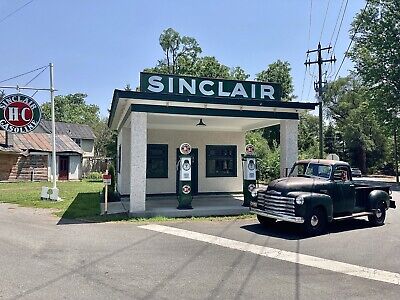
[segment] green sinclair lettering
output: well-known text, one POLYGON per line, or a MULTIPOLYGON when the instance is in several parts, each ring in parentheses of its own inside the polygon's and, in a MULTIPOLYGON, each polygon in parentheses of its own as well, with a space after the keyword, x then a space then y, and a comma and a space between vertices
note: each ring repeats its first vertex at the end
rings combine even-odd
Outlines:
POLYGON ((191 96, 210 97, 256 100, 281 100, 281 85, 276 83, 271 83, 251 81, 238 81, 221 79, 201 78, 161 74, 141 73, 140 82, 140 88, 142 92, 183 95, 191 96))

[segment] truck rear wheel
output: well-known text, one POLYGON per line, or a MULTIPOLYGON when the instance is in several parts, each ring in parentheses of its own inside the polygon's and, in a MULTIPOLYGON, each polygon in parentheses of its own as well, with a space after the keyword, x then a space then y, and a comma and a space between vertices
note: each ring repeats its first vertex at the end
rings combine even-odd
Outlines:
POLYGON ((304 231, 306 234, 311 236, 318 235, 324 232, 326 228, 327 224, 327 217, 325 211, 321 208, 314 208, 311 213, 305 218, 303 226, 304 231))
POLYGON ((368 218, 369 222, 374 226, 379 226, 384 225, 386 214, 386 207, 384 203, 379 203, 373 215, 369 215, 368 218))
POLYGON ((276 219, 266 217, 259 215, 257 215, 257 218, 260 224, 266 226, 270 226, 274 224, 275 224, 276 220, 276 219))

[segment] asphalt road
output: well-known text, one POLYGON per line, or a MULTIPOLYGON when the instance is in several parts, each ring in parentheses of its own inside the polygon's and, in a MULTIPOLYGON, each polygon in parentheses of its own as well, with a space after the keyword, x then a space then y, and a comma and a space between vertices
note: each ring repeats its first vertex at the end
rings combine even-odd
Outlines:
POLYGON ((389 211, 386 223, 383 227, 370 227, 365 220, 352 220, 330 225, 328 234, 305 239, 293 224, 278 223, 274 228, 268 229, 261 227, 256 220, 196 221, 164 222, 160 224, 169 228, 184 229, 193 232, 211 235, 210 242, 206 242, 149 230, 138 223, 108 223, 97 224, 61 222, 45 210, 22 208, 6 204, 0 204, 0 299, 222 299, 399 299, 400 285, 348 275, 338 271, 330 271, 305 265, 267 257, 242 249, 242 251, 215 244, 213 238, 221 237, 233 243, 244 242, 248 245, 267 247, 378 270, 400 273, 400 190, 392 193, 398 204, 398 209, 389 211))

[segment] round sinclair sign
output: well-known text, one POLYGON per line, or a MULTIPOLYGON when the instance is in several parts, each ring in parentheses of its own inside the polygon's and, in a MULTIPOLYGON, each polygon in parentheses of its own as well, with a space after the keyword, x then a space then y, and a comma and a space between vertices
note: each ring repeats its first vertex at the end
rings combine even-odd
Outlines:
POLYGON ((12 94, 4 97, 0 102, 0 126, 5 130, 11 133, 27 133, 32 131, 38 126, 41 119, 41 111, 40 107, 36 101, 32 98, 26 95, 20 94, 12 94))

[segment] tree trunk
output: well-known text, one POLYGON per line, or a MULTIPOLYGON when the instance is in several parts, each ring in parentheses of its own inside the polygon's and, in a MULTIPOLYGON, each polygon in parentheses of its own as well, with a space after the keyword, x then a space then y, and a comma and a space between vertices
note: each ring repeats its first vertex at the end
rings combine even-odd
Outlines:
POLYGON ((358 161, 360 165, 359 166, 363 174, 366 174, 367 172, 367 164, 366 151, 364 147, 362 146, 361 146, 358 153, 358 157, 359 157, 358 161))

